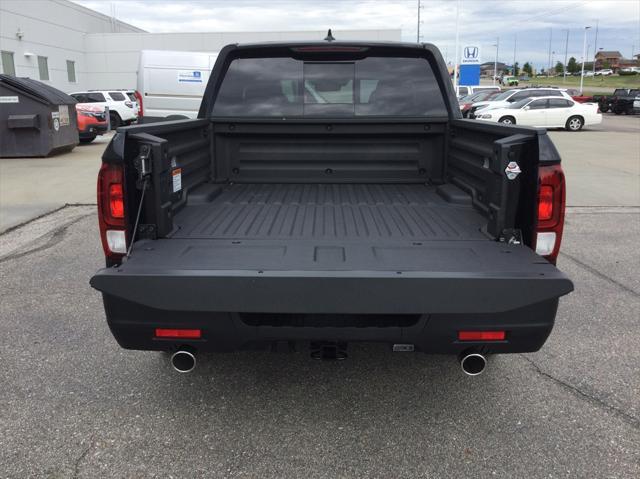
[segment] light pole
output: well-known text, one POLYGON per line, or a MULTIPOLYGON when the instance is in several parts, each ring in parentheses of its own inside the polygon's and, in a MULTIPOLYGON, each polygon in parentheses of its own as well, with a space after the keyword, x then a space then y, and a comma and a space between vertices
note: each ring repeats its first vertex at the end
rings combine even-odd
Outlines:
POLYGON ((516 76, 517 76, 516 69, 516 57, 517 39, 517 34, 514 34, 514 49, 513 68, 513 75, 516 76))
POLYGON ((421 0, 418 0, 418 4, 417 23, 417 43, 420 43, 420 36, 421 38, 420 30, 421 20, 420 15, 422 7, 421 4, 421 0))
POLYGON ((458 93, 458 71, 459 49, 459 17, 461 2, 461 0, 458 0, 456 10, 456 30, 455 41, 455 45, 454 76, 454 89, 457 96, 458 93))
POLYGON ((582 66, 581 70, 580 91, 581 96, 583 93, 584 70, 585 65, 586 53, 587 30, 591 28, 590 26, 585 26, 584 28, 583 49, 582 66))
MULTIPOLYGON (((552 42, 552 28, 550 28, 549 45, 549 52, 548 57, 549 65, 551 62, 552 42)), ((550 67, 547 71, 547 76, 549 79, 550 73, 550 67)))
POLYGON ((598 52, 597 44, 598 38, 598 20, 596 20, 596 28, 594 46, 594 58, 592 71, 595 75, 596 63, 596 56, 598 52))
POLYGON ((496 46, 496 51, 495 55, 494 64, 493 85, 495 86, 495 84, 497 73, 498 54, 499 48, 499 37, 497 37, 497 42, 492 46, 496 46))
POLYGON ((567 32, 565 44, 564 69, 563 67, 563 82, 566 82, 567 64, 568 45, 569 37, 569 28, 565 31, 567 32))
POLYGON ((554 61, 554 57, 556 52, 554 51, 552 52, 551 61, 551 65, 550 69, 552 69, 555 77, 555 70, 554 61))

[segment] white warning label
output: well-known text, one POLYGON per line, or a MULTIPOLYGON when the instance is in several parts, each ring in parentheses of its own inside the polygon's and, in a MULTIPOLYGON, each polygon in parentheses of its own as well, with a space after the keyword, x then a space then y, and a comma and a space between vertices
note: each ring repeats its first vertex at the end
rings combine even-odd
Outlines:
POLYGON ((172 181, 173 191, 174 193, 179 191, 182 189, 181 180, 181 168, 177 168, 172 171, 172 181))

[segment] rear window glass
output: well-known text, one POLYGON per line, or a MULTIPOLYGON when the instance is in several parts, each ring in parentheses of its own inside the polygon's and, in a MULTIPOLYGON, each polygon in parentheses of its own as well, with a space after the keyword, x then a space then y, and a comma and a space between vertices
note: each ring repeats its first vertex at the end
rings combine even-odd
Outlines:
POLYGON ((428 61, 422 58, 372 57, 351 61, 304 61, 286 57, 276 58, 240 58, 232 61, 224 78, 212 112, 213 116, 268 117, 302 116, 309 117, 398 116, 446 116, 447 112, 443 97, 428 61))
POLYGON ((115 101, 124 101, 125 99, 125 97, 123 93, 117 92, 109 92, 109 96, 115 101))
POLYGON ((131 101, 137 101, 135 94, 131 92, 127 92, 126 94, 131 101))

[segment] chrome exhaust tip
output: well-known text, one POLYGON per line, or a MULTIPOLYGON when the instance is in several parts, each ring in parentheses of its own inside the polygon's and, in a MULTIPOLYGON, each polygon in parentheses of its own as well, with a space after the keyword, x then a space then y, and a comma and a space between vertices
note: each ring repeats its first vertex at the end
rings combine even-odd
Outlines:
POLYGON ((173 368, 178 372, 183 373, 188 373, 194 370, 196 363, 196 359, 194 354, 188 351, 184 350, 179 350, 173 353, 170 360, 173 368))
POLYGON ((476 376, 482 374, 486 367, 487 363, 486 357, 479 353, 475 352, 471 352, 465 351, 460 356, 460 364, 462 371, 466 374, 470 376, 476 376))

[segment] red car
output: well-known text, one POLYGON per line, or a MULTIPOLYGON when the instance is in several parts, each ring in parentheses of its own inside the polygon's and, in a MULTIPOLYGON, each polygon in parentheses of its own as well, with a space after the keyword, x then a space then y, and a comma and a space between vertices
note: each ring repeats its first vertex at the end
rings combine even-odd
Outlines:
POLYGON ((76 104, 77 121, 79 133, 79 138, 81 143, 90 143, 99 135, 103 134, 109 130, 109 116, 106 110, 107 108, 85 103, 76 104))
POLYGON ((579 103, 593 102, 593 96, 581 95, 579 91, 580 90, 572 89, 567 89, 567 93, 571 96, 573 100, 579 103))

